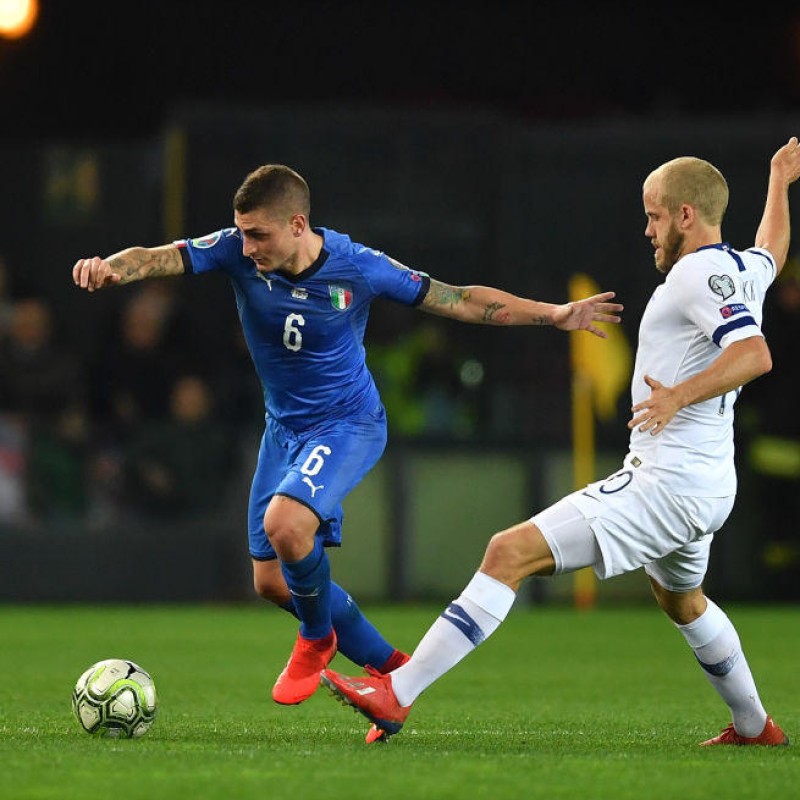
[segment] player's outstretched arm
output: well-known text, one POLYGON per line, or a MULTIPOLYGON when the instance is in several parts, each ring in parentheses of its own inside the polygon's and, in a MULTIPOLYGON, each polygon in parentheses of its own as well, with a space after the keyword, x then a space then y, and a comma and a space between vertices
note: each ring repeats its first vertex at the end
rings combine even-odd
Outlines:
POLYGON ((783 268, 788 254, 790 239, 790 222, 788 189, 800 176, 800 144, 797 137, 791 137, 788 142, 775 153, 771 160, 767 197, 763 214, 755 239, 756 246, 768 249, 775 259, 778 272, 783 268))
POLYGON ((607 334, 594 324, 601 322, 620 323, 619 313, 623 310, 622 304, 610 302, 615 296, 615 292, 604 292, 576 302, 559 305, 522 298, 492 287, 478 286, 456 287, 431 279, 430 287, 420 309, 429 313, 471 323, 495 325, 551 325, 562 330, 586 330, 603 338, 607 334))
POLYGON ((100 289, 153 277, 162 277, 178 275, 185 271, 178 247, 171 244, 152 248, 136 247, 128 248, 104 259, 97 256, 78 260, 73 268, 72 274, 75 285, 90 292, 100 289))

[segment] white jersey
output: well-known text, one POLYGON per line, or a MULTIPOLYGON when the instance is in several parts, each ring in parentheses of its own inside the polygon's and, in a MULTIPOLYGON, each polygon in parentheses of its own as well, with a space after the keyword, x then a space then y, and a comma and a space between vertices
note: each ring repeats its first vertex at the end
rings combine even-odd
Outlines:
MULTIPOLYGON (((643 379, 646 374, 667 386, 675 385, 706 369, 730 343, 762 334, 761 329, 765 293, 777 274, 775 262, 769 251, 758 248, 737 252, 724 243, 705 247, 680 259, 667 275, 663 284, 656 288, 642 317, 631 392, 633 404, 645 401, 652 392, 643 379)), ((733 431, 733 405, 741 389, 732 392, 681 409, 658 435, 634 429, 630 435, 630 456, 640 459, 642 468, 656 472, 660 482, 666 482, 671 493, 699 497, 723 497, 736 492, 733 431)))

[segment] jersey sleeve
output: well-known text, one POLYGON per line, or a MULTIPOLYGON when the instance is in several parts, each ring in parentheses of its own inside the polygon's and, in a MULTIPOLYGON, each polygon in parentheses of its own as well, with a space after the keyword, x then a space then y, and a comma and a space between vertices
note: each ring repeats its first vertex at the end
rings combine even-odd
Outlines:
POLYGON ((365 280, 375 295, 384 297, 409 306, 417 306, 423 301, 430 287, 430 278, 426 273, 411 269, 380 251, 364 247, 355 254, 355 261, 365 280))
POLYGON ((751 253, 758 257, 760 263, 763 269, 762 275, 764 288, 768 288, 776 278, 778 273, 776 263, 774 257, 771 252, 763 248, 756 247, 748 248, 747 253, 751 253))
POLYGON ((688 257, 680 270, 669 276, 674 279, 673 289, 677 302, 685 315, 712 341, 722 349, 734 342, 763 334, 751 306, 756 300, 747 301, 743 294, 740 283, 728 271, 703 269, 702 265, 690 263, 688 257))
POLYGON ((197 274, 218 270, 227 270, 228 265, 241 257, 241 239, 237 228, 226 228, 198 238, 178 239, 174 243, 178 248, 187 274, 197 274))

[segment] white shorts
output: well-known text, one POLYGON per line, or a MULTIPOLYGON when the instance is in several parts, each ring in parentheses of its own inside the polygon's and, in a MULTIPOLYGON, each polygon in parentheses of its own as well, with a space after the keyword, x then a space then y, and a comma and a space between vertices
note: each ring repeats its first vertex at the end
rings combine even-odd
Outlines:
POLYGON ((714 498, 672 495, 651 472, 636 466, 629 460, 623 469, 570 495, 531 518, 548 542, 556 563, 556 574, 591 566, 599 578, 603 579, 642 568, 662 586, 671 591, 687 591, 701 585, 707 569, 710 547, 715 532, 721 528, 733 508, 734 496, 714 498))

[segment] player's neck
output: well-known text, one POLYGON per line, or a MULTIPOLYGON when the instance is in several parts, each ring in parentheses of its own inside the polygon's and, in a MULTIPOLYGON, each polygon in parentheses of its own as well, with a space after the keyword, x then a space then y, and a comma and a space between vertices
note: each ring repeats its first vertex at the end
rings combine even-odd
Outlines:
POLYGON ((722 239, 720 227, 704 227, 704 228, 687 237, 681 255, 684 256, 697 251, 705 247, 722 244, 722 239))
POLYGON ((281 271, 288 273, 295 276, 300 274, 314 264, 319 257, 324 243, 324 238, 309 228, 302 236, 300 244, 291 263, 287 263, 281 267, 281 271))

